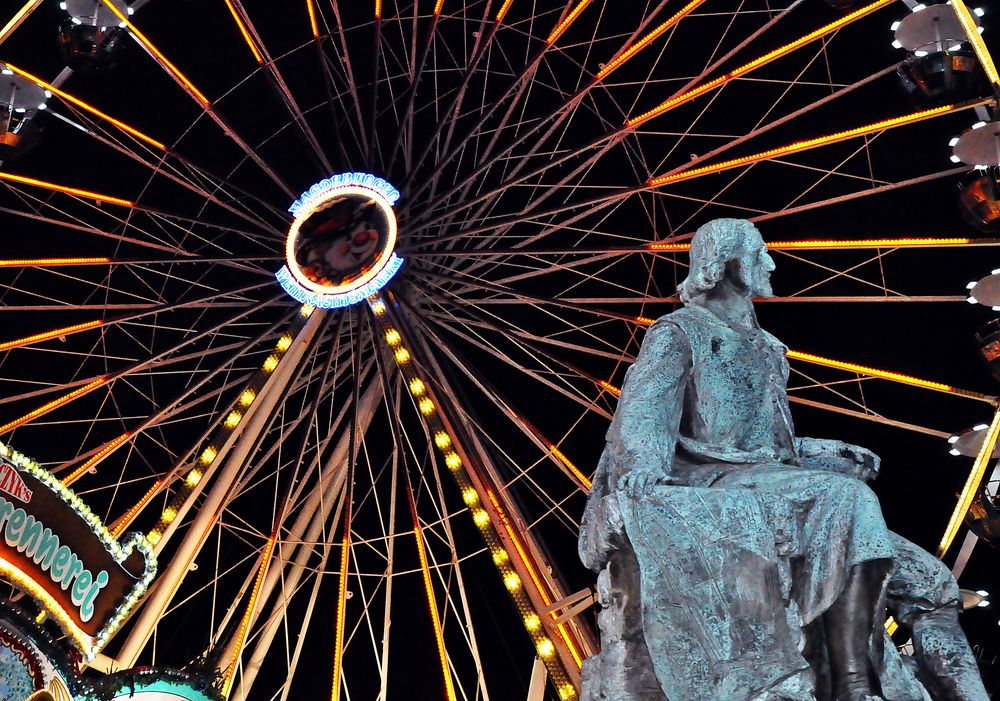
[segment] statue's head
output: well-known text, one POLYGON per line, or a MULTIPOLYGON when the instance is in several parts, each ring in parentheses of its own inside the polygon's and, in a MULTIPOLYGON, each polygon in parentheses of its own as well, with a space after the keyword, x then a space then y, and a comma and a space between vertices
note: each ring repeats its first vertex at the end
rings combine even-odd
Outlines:
POLYGON ((770 283, 770 274, 775 267, 760 233, 750 221, 738 219, 715 219, 701 226, 696 232, 691 242, 689 275, 678 285, 678 292, 682 301, 687 302, 714 289, 725 277, 739 290, 744 291, 750 297, 768 297, 774 295, 770 283))

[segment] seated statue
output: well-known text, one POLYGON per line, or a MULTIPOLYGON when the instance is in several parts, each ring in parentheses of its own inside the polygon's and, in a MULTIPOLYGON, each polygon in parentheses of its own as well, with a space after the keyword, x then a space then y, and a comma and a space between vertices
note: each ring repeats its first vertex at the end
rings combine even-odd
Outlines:
POLYGON ((937 559, 887 528, 876 496, 865 483, 877 475, 880 459, 868 450, 837 441, 795 437, 786 389, 789 372, 784 344, 759 327, 751 300, 772 295, 769 277, 775 266, 757 229, 749 221, 722 219, 701 226, 692 241, 689 276, 678 287, 683 306, 650 327, 635 364, 629 369, 584 514, 579 543, 582 562, 598 573, 602 651, 584 663, 584 701, 988 701, 974 657, 958 624, 959 592, 952 575, 937 559), (902 657, 884 631, 886 607, 913 637, 915 655, 902 657))

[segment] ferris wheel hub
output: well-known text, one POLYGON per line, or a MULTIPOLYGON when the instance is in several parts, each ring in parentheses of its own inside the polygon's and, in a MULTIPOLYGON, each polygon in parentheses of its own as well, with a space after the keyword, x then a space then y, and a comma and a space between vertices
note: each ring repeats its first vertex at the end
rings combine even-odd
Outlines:
POLYGON ((394 251, 397 235, 397 224, 392 205, 399 199, 399 191, 383 179, 367 173, 342 173, 321 181, 302 194, 289 209, 294 216, 286 241, 286 264, 277 274, 277 279, 294 299, 318 308, 338 308, 358 303, 381 289, 399 269, 403 261, 394 251))

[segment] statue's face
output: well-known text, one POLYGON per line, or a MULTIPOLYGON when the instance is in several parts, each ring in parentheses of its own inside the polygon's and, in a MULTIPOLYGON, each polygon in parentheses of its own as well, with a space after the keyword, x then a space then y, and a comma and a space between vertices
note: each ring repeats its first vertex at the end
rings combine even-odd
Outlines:
POLYGON ((750 226, 746 231, 744 250, 736 259, 736 272, 740 286, 744 288, 750 297, 769 297, 774 296, 770 281, 770 274, 775 269, 775 265, 759 232, 755 227, 750 226))

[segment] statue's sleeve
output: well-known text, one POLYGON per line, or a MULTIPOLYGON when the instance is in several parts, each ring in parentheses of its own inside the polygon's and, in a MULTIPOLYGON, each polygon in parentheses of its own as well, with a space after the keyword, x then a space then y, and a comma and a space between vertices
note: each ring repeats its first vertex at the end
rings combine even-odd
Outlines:
POLYGON ((683 408, 685 388, 691 371, 691 347, 686 335, 676 324, 666 319, 661 319, 650 328, 642 344, 638 358, 627 374, 614 418, 608 434, 612 473, 607 488, 615 489, 621 476, 633 470, 650 470, 666 477, 671 474, 673 459, 683 408))
POLYGON ((587 567, 599 572, 606 564, 608 553, 616 548, 615 544, 623 535, 621 519, 614 499, 606 499, 617 486, 621 475, 629 470, 647 466, 666 476, 670 474, 683 403, 684 388, 690 371, 691 359, 690 344, 678 325, 662 319, 649 328, 636 361, 627 373, 615 416, 607 434, 607 443, 597 468, 581 522, 579 549, 581 559, 587 567))

